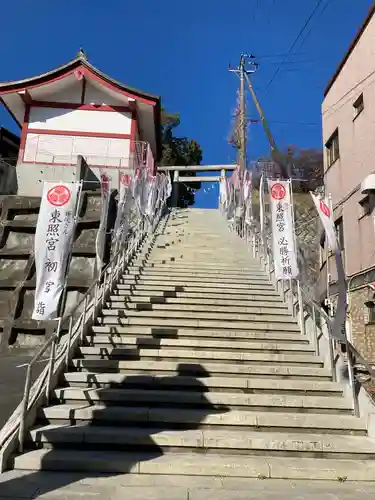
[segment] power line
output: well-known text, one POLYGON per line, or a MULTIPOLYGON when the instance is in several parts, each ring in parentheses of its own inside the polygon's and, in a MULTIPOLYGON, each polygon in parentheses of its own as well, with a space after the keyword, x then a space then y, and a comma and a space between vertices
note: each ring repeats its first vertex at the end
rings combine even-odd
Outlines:
POLYGON ((318 0, 318 2, 309 16, 290 47, 287 54, 286 55, 281 62, 279 66, 276 70, 274 74, 266 87, 266 91, 268 89, 275 79, 279 73, 283 65, 289 56, 296 45, 298 41, 301 37, 306 28, 311 20, 312 19, 324 0, 318 0))
MULTIPOLYGON (((261 59, 270 58, 281 58, 287 56, 285 55, 289 55, 286 53, 280 53, 278 54, 255 55, 252 55, 251 58, 261 59)), ((296 53, 291 54, 294 55, 305 55, 307 54, 303 52, 300 52, 296 53)))
MULTIPOLYGON (((299 44, 299 49, 301 49, 304 44, 309 37, 315 25, 312 25, 310 29, 302 40, 300 46, 299 44)), ((324 14, 328 7, 331 2, 331 0, 327 0, 327 2, 324 6, 319 15, 317 19, 321 18, 323 14, 324 14)))

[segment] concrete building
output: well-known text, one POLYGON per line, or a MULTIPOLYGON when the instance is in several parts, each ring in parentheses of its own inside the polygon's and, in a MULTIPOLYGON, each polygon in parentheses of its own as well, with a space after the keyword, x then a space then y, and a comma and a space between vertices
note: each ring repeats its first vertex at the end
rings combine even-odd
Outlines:
POLYGON ((90 64, 81 50, 77 57, 68 63, 44 74, 23 80, 4 83, 0 83, 0 99, 21 128, 21 141, 17 164, 17 194, 30 196, 41 195, 42 180, 74 180, 73 176, 78 155, 83 156, 96 175, 101 167, 112 177, 113 188, 118 181, 118 170, 131 167, 135 157, 142 160, 148 154, 152 153, 153 158, 158 159, 160 151, 160 99, 156 96, 125 86, 106 75, 90 64))
MULTIPOLYGON (((325 160, 324 172, 326 189, 331 196, 337 230, 342 249, 349 290, 349 335, 359 350, 371 361, 375 361, 375 298, 373 289, 368 285, 375 280, 375 161, 375 5, 373 5, 341 62, 328 84, 322 106, 323 138, 325 150, 325 160)), ((328 271, 326 255, 323 251, 321 271, 321 292, 324 290, 328 274, 331 296, 337 294, 335 264, 331 255, 328 259, 328 271)))

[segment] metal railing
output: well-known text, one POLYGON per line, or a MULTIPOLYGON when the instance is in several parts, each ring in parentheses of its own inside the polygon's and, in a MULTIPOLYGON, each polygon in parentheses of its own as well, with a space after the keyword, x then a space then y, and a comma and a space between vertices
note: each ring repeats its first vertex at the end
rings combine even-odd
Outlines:
MULTIPOLYGON (((102 150, 106 152, 105 154, 90 152, 90 142, 82 147, 82 138, 74 136, 52 136, 48 134, 39 134, 28 139, 25 148, 24 157, 21 159, 29 163, 45 163, 53 165, 75 165, 77 161, 77 156, 82 156, 90 166, 129 168, 135 168, 136 165, 145 165, 147 161, 148 151, 149 146, 147 142, 127 139, 121 139, 129 145, 129 151, 125 154, 120 156, 108 153, 111 149, 112 141, 118 143, 119 139, 103 138, 99 139, 102 143, 102 150), (65 153, 60 153, 62 149, 65 153)), ((93 138, 96 147, 98 145, 98 138, 93 138)))
MULTIPOLYGON (((261 227, 260 221, 253 217, 250 221, 245 222, 244 217, 237 218, 233 216, 228 221, 230 229, 235 232, 246 241, 250 253, 260 261, 261 266, 266 272, 294 316, 298 320, 302 334, 308 336, 316 354, 325 357, 326 362, 329 367, 333 381, 338 381, 338 364, 340 360, 346 362, 351 396, 354 414, 358 417, 360 416, 358 383, 355 372, 357 365, 362 365, 371 377, 375 377, 375 371, 354 346, 348 340, 345 342, 346 360, 343 354, 340 345, 332 334, 332 320, 309 291, 311 286, 309 283, 304 284, 301 280, 276 281, 275 276, 275 266, 273 257, 271 225, 268 214, 264 213, 264 223, 261 227), (263 227, 263 235, 261 229, 263 227)), ((220 206, 221 212, 226 215, 226 207, 220 206)), ((297 247, 297 253, 301 249, 297 247)))
POLYGON ((145 243, 146 237, 150 235, 152 241, 156 236, 156 231, 162 218, 166 213, 166 201, 165 197, 158 200, 152 217, 141 214, 137 225, 132 228, 129 236, 120 247, 74 308, 66 313, 58 320, 56 330, 51 336, 40 348, 28 364, 22 401, 0 433, 0 447, 17 432, 19 451, 23 452, 28 413, 41 397, 48 402, 55 383, 54 377, 63 370, 68 368, 70 360, 77 346, 84 343, 88 327, 96 321, 99 311, 105 304, 106 299, 121 275, 131 263, 145 243), (36 364, 41 361, 43 356, 49 349, 48 362, 42 373, 32 387, 32 380, 33 370, 36 364))

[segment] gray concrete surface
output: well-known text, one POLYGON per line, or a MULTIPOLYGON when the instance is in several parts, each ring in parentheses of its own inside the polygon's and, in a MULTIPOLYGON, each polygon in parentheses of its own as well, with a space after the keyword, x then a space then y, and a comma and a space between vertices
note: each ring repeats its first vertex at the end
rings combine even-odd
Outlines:
MULTIPOLYGON (((18 405, 22 399, 24 388, 27 364, 34 355, 35 349, 15 349, 9 354, 4 354, 0 355, 0 428, 4 425, 14 410, 18 405)), ((37 378, 45 366, 45 360, 35 365, 33 372, 33 381, 37 378)))
POLYGON ((83 499, 118 500, 277 500, 350 500, 362 498, 368 500, 375 499, 375 483, 349 483, 310 481, 267 480, 238 478, 222 478, 187 476, 131 475, 122 474, 114 476, 97 475, 96 477, 85 477, 72 473, 61 473, 12 471, 0 475, 0 500, 38 499, 43 500, 79 500, 83 499))

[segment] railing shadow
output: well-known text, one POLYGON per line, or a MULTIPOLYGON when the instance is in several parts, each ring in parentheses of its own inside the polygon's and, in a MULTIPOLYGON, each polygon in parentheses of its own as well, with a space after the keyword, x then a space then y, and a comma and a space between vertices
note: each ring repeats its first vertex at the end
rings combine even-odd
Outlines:
MULTIPOLYGON (((172 450, 157 443, 157 434, 167 431, 183 432, 200 428, 208 415, 228 412, 229 408, 223 405, 213 405, 207 396, 208 387, 199 379, 209 378, 210 374, 199 364, 184 363, 177 365, 175 376, 134 375, 123 375, 107 382, 100 381, 97 374, 88 374, 85 392, 86 402, 73 406, 69 413, 69 424, 76 427, 66 427, 36 431, 36 447, 42 446, 42 442, 48 441, 53 448, 42 459, 41 470, 0 483, 0 492, 12 493, 30 491, 32 487, 36 490, 31 498, 51 492, 85 479, 129 473, 135 470, 140 463, 157 458, 172 450), (99 455, 103 450, 111 453, 113 470, 108 473, 108 466, 99 455), (60 450, 69 450, 73 452, 71 465, 61 462, 60 450), (92 451, 92 459, 85 462, 79 459, 79 450, 92 451), (86 422, 82 416, 82 410, 93 408, 90 420, 86 422), (65 472, 58 473, 49 471, 58 469, 59 465, 65 472), (101 435, 100 430, 107 427, 107 435, 101 435), (168 408, 174 408, 174 413, 168 412, 168 408), (155 391, 156 396, 152 397, 151 391, 155 391), (106 472, 100 472, 101 465, 106 472), (186 402, 186 393, 190 396, 186 402), (188 417, 186 411, 189 407, 188 417)), ((62 405, 66 400, 62 389, 59 401, 62 405)), ((39 424, 44 425, 49 422, 40 420, 39 424)))

